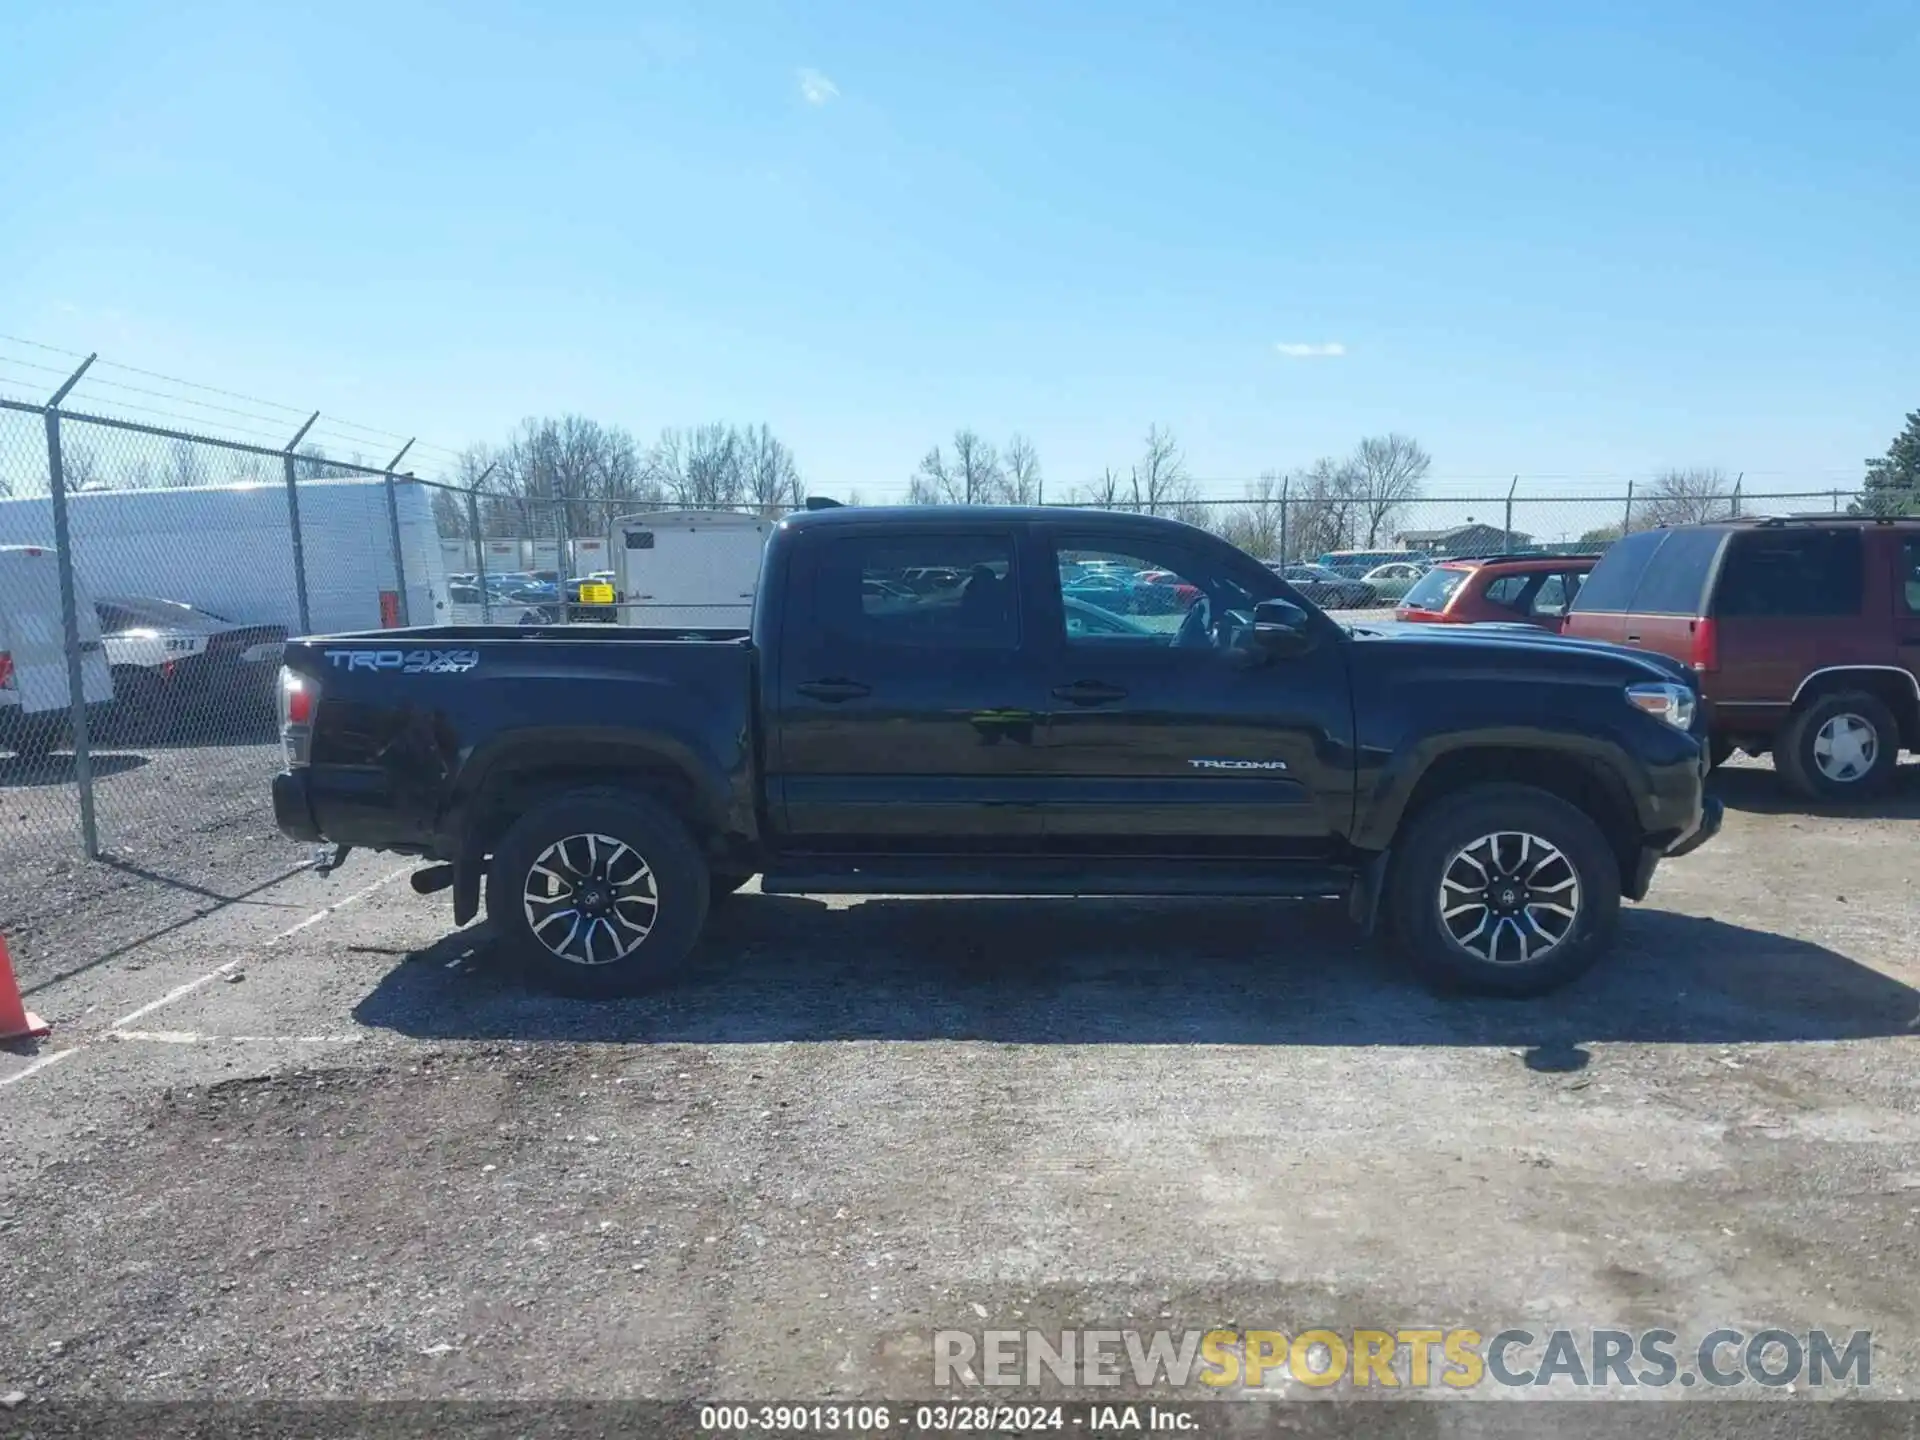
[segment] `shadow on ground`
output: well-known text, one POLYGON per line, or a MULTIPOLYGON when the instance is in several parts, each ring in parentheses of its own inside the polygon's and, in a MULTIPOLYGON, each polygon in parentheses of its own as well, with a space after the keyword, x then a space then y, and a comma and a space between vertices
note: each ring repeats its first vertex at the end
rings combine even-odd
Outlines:
POLYGON ((836 911, 811 898, 741 895, 714 915, 707 937, 679 982, 634 1000, 589 1005, 528 992, 496 959, 484 926, 456 933, 392 970, 353 1012, 361 1024, 420 1038, 702 1043, 956 1039, 1028 1044, 1504 1045, 1526 1047, 1536 1069, 1578 1070, 1588 1041, 1715 1043, 1828 1040, 1916 1034, 1920 992, 1826 948, 1759 930, 1650 909, 1626 914, 1620 948, 1580 982, 1553 996, 1525 1002, 1433 997, 1353 932, 1337 908, 1276 903, 1102 902, 1008 899, 877 900, 836 911))
POLYGON ((1920 763, 1909 762, 1898 766, 1888 793, 1867 801, 1825 803, 1808 800, 1788 792, 1772 768, 1738 765, 1716 769, 1709 782, 1709 792, 1720 796, 1730 809, 1759 814, 1864 819, 1920 819, 1920 763))
MULTIPOLYGON (((8 754, 0 758, 0 788, 34 788, 71 786, 77 783, 74 757, 70 754, 52 754, 38 759, 8 754)), ((138 769, 150 763, 146 755, 110 752, 93 754, 91 758, 93 774, 98 779, 138 769)))

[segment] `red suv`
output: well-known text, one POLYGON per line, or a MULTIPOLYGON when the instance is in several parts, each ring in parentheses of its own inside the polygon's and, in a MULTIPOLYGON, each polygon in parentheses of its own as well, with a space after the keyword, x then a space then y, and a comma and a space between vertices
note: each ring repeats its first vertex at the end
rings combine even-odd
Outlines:
POLYGON ((1690 525, 1631 534, 1610 548, 1582 587, 1564 633, 1659 651, 1690 665, 1700 678, 1717 760, 1736 747, 1754 755, 1772 752, 1776 770, 1791 789, 1810 798, 1859 798, 1885 789, 1892 781, 1900 750, 1920 746, 1920 518, 1799 517, 1690 525))
POLYGON ((1396 618, 1403 621, 1453 623, 1509 622, 1530 624, 1549 631, 1560 632, 1569 607, 1598 557, 1591 555, 1528 554, 1440 560, 1405 593, 1396 610, 1396 618))

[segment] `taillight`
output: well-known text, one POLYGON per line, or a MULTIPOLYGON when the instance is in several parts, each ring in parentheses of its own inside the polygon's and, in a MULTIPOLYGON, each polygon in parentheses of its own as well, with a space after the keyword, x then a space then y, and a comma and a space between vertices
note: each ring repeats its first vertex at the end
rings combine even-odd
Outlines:
POLYGON ((13 689, 14 664, 11 653, 0 651, 0 689, 13 689))
POLYGON ((289 769, 309 764, 312 736, 311 728, 319 692, 317 682, 283 666, 280 673, 281 725, 283 747, 289 769))
POLYGON ((1692 638, 1691 664, 1694 671, 1703 673, 1718 671, 1718 650, 1716 622, 1711 618, 1700 618, 1691 622, 1692 638))

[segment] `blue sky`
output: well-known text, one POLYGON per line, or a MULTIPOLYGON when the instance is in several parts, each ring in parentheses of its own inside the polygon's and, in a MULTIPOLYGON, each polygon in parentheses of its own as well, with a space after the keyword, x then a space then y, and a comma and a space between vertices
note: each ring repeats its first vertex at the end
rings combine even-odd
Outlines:
MULTIPOLYGON (((1665 465, 1718 465, 1767 487, 1852 481, 1920 400, 1920 3, 1778 4, 1209 3, 687 4, 19 4, 0 58, 6 197, 0 234, 0 330, 451 446, 503 436, 524 415, 572 410, 651 433, 709 419, 766 420, 791 443, 814 490, 897 494, 922 452, 961 425, 1036 440, 1052 494, 1133 456, 1149 423, 1171 427, 1214 492, 1397 428, 1426 443, 1442 493, 1499 490, 1514 471, 1609 491, 1665 465)), ((39 387, 19 366, 0 370, 5 394, 39 387)))

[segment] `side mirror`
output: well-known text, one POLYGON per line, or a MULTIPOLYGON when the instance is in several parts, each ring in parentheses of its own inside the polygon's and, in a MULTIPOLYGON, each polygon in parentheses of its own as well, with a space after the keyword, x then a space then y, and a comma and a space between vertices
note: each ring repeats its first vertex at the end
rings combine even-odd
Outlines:
POLYGON ((1268 653, 1280 656, 1292 656, 1302 654, 1312 646, 1309 612, 1286 600, 1273 599, 1259 602, 1255 608, 1251 641, 1254 646, 1268 653))

